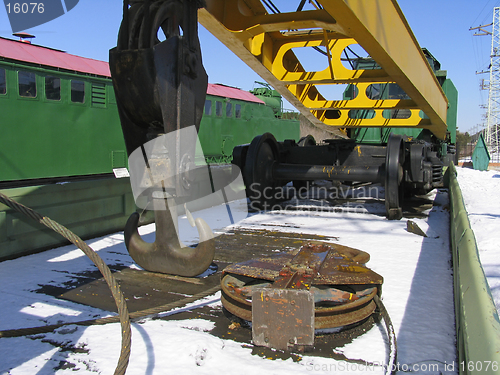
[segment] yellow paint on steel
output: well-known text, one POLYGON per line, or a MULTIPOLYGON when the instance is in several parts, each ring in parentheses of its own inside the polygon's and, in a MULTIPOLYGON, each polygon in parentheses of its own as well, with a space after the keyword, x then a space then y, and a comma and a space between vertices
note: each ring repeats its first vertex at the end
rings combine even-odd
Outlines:
POLYGON ((301 101, 304 106, 311 110, 338 109, 418 109, 417 105, 413 100, 399 99, 394 99, 374 100, 369 98, 366 93, 372 83, 359 83, 355 85, 357 93, 354 99, 350 100, 326 100, 320 96, 314 85, 309 84, 305 85, 297 84, 291 84, 287 86, 289 91, 297 98, 301 101))
POLYGON ((420 128, 428 128, 432 130, 432 124, 429 119, 422 119, 420 116, 420 110, 410 110, 410 114, 408 118, 385 118, 383 115, 383 110, 374 109, 374 118, 357 118, 349 116, 349 111, 344 111, 340 110, 336 111, 332 110, 312 110, 311 112, 324 123, 331 126, 346 127, 409 127, 408 123, 415 124, 420 128))
POLYGON ((432 126, 430 128, 435 135, 443 139, 446 133, 446 116, 448 103, 445 95, 424 56, 405 18, 396 1, 382 0, 375 1, 353 0, 318 0, 328 13, 347 26, 349 35, 354 38, 417 104, 429 118, 432 126))
POLYGON ((207 8, 199 10, 199 21, 206 28, 281 94, 316 126, 330 131, 334 128, 365 127, 416 127, 430 129, 437 137, 444 139, 446 135, 447 100, 396 1, 390 0, 318 0, 324 9, 288 13, 268 14, 259 0, 206 0, 207 8), (358 70, 346 68, 342 63, 341 58, 344 49, 353 44, 360 44, 382 69, 358 70), (321 46, 326 47, 325 69, 318 71, 306 71, 293 51, 299 48, 311 48, 321 46), (396 82, 412 98, 405 100, 397 99, 371 100, 365 92, 371 84, 396 82), (322 86, 333 84, 356 84, 356 97, 351 100, 327 100, 320 92, 322 86), (384 118, 384 109, 408 109, 410 115, 406 118, 384 118), (371 109, 375 112, 373 118, 359 119, 350 110, 371 109), (422 110, 426 115, 425 119, 420 116, 422 110))
MULTIPOLYGON (((330 75, 333 80, 334 78, 334 76, 332 64, 332 60, 331 55, 330 48, 326 48, 327 55, 328 59, 328 67, 330 71, 330 75)), ((325 47, 329 45, 329 39, 326 30, 323 30, 324 40, 325 47)))
POLYGON ((284 83, 315 84, 336 84, 362 82, 392 82, 392 80, 383 69, 357 70, 346 69, 341 61, 341 55, 345 48, 357 42, 351 38, 332 39, 328 46, 331 56, 331 65, 334 72, 334 78, 331 74, 328 65, 324 70, 313 72, 306 72, 291 49, 298 48, 310 48, 325 45, 324 40, 320 34, 314 37, 309 35, 306 41, 300 40, 296 41, 290 40, 279 40, 274 43, 274 48, 277 49, 271 66, 268 67, 275 77, 284 83))
MULTIPOLYGON (((270 66, 275 58, 272 53, 274 43, 280 39, 288 41, 295 40, 303 41, 309 38, 303 30, 313 29, 317 30, 327 29, 331 38, 337 37, 335 33, 338 28, 334 19, 324 10, 293 13, 285 13, 268 15, 259 0, 208 0, 206 8, 201 8, 198 14, 199 22, 252 69, 270 84, 308 119, 316 126, 340 136, 344 136, 344 132, 324 124, 288 90, 286 82, 282 82, 275 77, 270 66), (303 31, 298 33, 292 30, 299 30, 303 31), (285 29, 287 34, 280 32, 285 29)), ((313 35, 312 39, 316 40, 317 36, 313 35)), ((292 51, 291 58, 295 56, 292 51)), ((297 67, 301 68, 299 62, 297 67)), ((338 36, 343 36, 340 32, 338 36)))

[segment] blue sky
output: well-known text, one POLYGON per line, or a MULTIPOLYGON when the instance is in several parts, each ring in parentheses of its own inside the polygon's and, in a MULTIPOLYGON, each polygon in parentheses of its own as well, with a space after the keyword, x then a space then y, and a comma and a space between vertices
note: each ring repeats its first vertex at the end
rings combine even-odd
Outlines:
MULTIPOLYGON (((479 106, 487 104, 488 92, 479 90, 480 79, 489 79, 487 74, 477 75, 476 71, 488 69, 489 61, 491 36, 473 37, 469 28, 492 22, 493 6, 500 6, 500 0, 399 0, 398 2, 421 46, 429 49, 440 62, 443 69, 448 71, 448 77, 452 79, 459 92, 458 126, 460 131, 468 131, 483 122, 482 117, 486 111, 479 106)), ((109 49, 115 46, 117 32, 121 21, 122 11, 122 0, 80 0, 76 7, 63 16, 44 24, 26 31, 37 36, 33 43, 63 50, 76 55, 107 61, 109 49)), ((204 65, 211 83, 222 83, 250 90, 255 86, 254 82, 263 80, 258 76, 205 30, 200 26, 200 40, 202 48, 204 65)), ((11 30, 5 7, 0 7, 0 37, 11 37, 11 30)), ((279 9, 286 10, 287 6, 298 4, 299 0, 273 0, 279 9)))

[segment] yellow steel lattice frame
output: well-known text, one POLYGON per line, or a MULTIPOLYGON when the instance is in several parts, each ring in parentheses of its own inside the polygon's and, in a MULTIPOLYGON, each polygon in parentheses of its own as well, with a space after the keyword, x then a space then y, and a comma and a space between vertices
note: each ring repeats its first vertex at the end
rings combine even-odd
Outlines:
POLYGON ((318 0, 324 9, 285 13, 268 14, 259 0, 206 0, 207 6, 199 11, 199 22, 272 86, 316 126, 327 129, 353 127, 414 127, 430 129, 435 136, 444 140, 447 131, 446 118, 448 103, 446 97, 395 0, 318 0), (353 70, 345 68, 341 61, 341 55, 345 48, 352 44, 359 44, 383 68, 371 70, 353 70), (327 46, 328 56, 328 67, 321 71, 309 72, 305 70, 292 48, 327 46), (396 99, 372 100, 367 96, 366 90, 370 84, 397 83, 411 99, 396 99), (326 100, 317 88, 329 84, 354 84, 357 88, 357 96, 351 100, 326 100), (407 118, 384 118, 383 113, 385 109, 409 109, 411 115, 407 118), (351 109, 372 109, 375 114, 373 118, 358 119, 348 115, 351 109), (426 118, 420 117, 420 111, 426 114, 426 118))

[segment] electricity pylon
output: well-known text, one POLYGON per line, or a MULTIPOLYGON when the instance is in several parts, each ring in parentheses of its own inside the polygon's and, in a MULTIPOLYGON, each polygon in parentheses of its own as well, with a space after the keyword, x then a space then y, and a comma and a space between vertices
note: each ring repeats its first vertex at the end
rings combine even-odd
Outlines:
POLYGON ((500 100, 500 7, 495 7, 493 11, 493 22, 488 25, 482 25, 468 30, 480 30, 473 35, 492 35, 489 72, 489 83, 488 88, 489 90, 487 116, 487 125, 485 135, 486 140, 492 160, 498 162, 500 157, 499 148, 500 100), (493 26, 491 32, 484 29, 489 26, 493 26))

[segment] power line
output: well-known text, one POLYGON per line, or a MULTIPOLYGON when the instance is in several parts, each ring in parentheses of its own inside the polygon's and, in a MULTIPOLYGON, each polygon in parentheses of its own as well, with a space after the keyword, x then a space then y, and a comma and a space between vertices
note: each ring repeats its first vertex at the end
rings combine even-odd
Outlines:
MULTIPOLYGON (((476 16, 476 19, 471 23, 473 24, 471 25, 476 24, 476 22, 481 15, 484 11, 488 5, 491 0, 489 0, 484 6, 480 13, 476 16)), ((480 23, 484 23, 484 18, 483 21, 480 23)))

